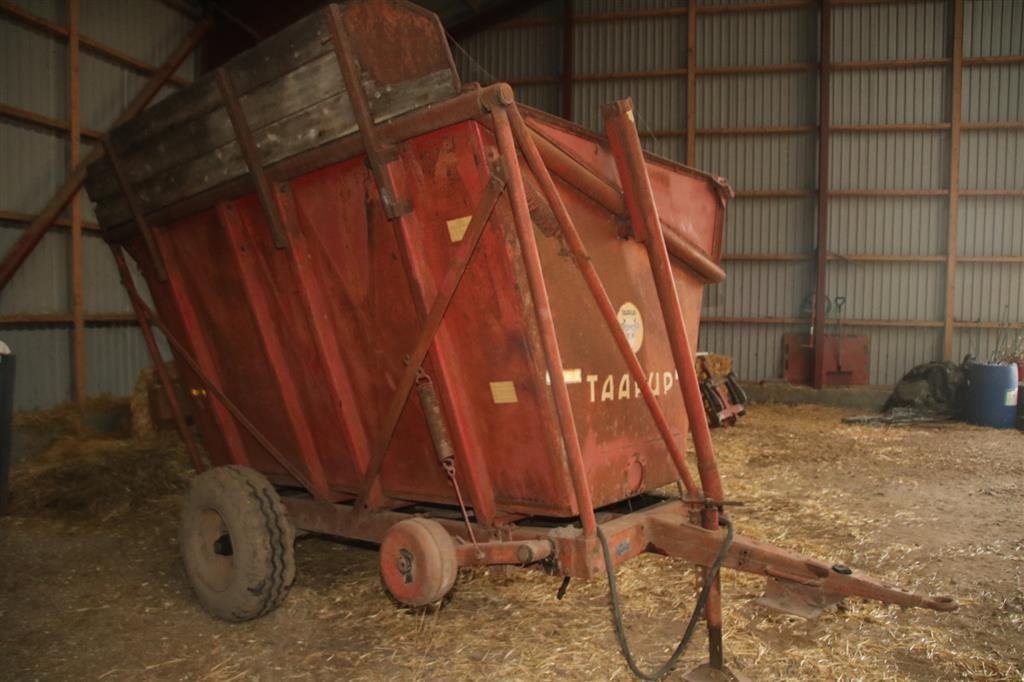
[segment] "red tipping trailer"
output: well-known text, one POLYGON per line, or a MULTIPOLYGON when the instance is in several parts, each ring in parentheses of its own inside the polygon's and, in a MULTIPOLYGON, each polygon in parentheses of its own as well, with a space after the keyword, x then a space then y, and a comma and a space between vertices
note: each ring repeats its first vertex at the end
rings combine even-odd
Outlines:
MULTIPOLYGON (((943 610, 955 608, 953 600, 890 589, 864 575, 734 535, 724 513, 725 504, 693 363, 703 285, 725 278, 719 263, 726 204, 732 194, 725 180, 642 152, 628 100, 604 107, 606 138, 515 103, 511 87, 461 85, 436 16, 397 0, 355 0, 308 17, 111 132, 103 159, 90 167, 87 187, 156 362, 152 326, 161 329, 171 346, 200 436, 195 438, 167 378, 160 377, 197 471, 182 514, 181 542, 187 572, 200 601, 213 614, 235 621, 262 615, 280 604, 294 575, 293 540, 296 528, 380 543, 383 582, 397 601, 414 606, 441 600, 463 566, 528 563, 567 577, 609 576, 615 606, 614 567, 645 551, 683 557, 710 569, 684 643, 702 613, 710 630, 710 674, 723 667, 717 570, 723 566, 767 575, 774 604, 807 613, 846 595, 943 610), (147 284, 155 310, 137 292, 124 252, 133 258, 147 284), (686 433, 693 436, 695 457, 685 457, 686 433), (678 481, 679 497, 655 492, 678 481)), ((620 642, 635 672, 620 622, 616 616, 620 642)))

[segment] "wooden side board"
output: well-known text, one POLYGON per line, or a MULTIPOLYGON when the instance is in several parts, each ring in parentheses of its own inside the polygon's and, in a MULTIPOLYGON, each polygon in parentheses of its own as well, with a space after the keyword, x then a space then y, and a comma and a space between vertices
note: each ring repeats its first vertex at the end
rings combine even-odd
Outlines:
MULTIPOLYGON (((329 38, 324 14, 316 13, 301 20, 229 61, 226 65, 240 94, 245 94, 258 87, 283 77, 318 56, 330 52, 329 38)), ((138 145, 187 120, 201 116, 222 105, 213 74, 206 74, 173 96, 161 101, 113 131, 112 140, 116 151, 125 157, 138 145)))
MULTIPOLYGON (((195 139, 208 142, 220 134, 226 139, 224 143, 178 165, 147 174, 148 157, 136 155, 133 161, 125 160, 126 172, 138 195, 143 212, 147 214, 245 174, 247 169, 224 108, 220 108, 205 118, 209 125, 195 124, 203 130, 195 139)), ((347 94, 343 91, 333 96, 286 115, 267 125, 253 130, 262 164, 266 166, 356 132, 357 126, 347 94)), ((441 98, 446 99, 452 96, 449 72, 438 72, 395 89, 384 90, 369 86, 366 91, 373 103, 374 121, 380 123, 441 98)), ((96 181, 86 185, 92 199, 97 202, 96 214, 102 226, 115 226, 130 219, 130 211, 112 175, 104 172, 105 163, 97 164, 96 181)), ((157 164, 163 152, 156 148, 152 153, 157 164)), ((90 180, 95 176, 90 167, 90 180)))
MULTIPOLYGON (((358 132, 358 127, 331 42, 325 14, 318 11, 228 62, 224 67, 236 89, 241 107, 255 141, 260 163, 266 166, 358 132)), ((186 88, 111 132, 110 141, 144 216, 249 173, 214 75, 207 74, 186 88)), ((457 95, 461 82, 452 68, 437 68, 439 64, 409 65, 411 77, 401 83, 383 84, 370 77, 373 65, 359 64, 359 73, 375 124, 457 95), (423 74, 424 67, 437 69, 423 74)), ((101 225, 109 229, 132 220, 132 214, 107 158, 90 165, 86 187, 101 225)), ((440 31, 436 38, 443 43, 444 37, 440 31)))

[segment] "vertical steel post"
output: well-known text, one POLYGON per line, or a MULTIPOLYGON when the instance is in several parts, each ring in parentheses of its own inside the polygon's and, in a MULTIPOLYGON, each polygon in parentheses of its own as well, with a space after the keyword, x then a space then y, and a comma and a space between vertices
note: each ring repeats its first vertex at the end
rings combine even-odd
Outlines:
POLYGON ((696 120, 697 60, 696 46, 697 34, 697 0, 688 0, 687 9, 687 48, 686 71, 686 164, 693 167, 697 166, 696 151, 696 120))
MULTIPOLYGON (((625 100, 606 105, 603 109, 605 125, 631 217, 635 221, 642 223, 652 272, 667 329, 671 349, 680 380, 680 384, 696 454, 703 493, 711 505, 705 508, 703 518, 704 527, 714 531, 719 527, 718 512, 712 503, 722 501, 723 493, 694 362, 694 354, 683 317, 662 227, 634 119, 631 101, 625 100)), ((723 668, 721 594, 717 577, 708 595, 705 611, 709 640, 710 662, 713 668, 723 668)))
POLYGON ((632 219, 641 221, 648 237, 645 242, 648 250, 654 280, 666 325, 673 356, 680 378, 680 385, 695 446, 703 493, 709 500, 718 501, 722 500, 722 490, 694 363, 694 355, 681 309, 665 241, 639 138, 632 115, 632 102, 625 100, 604 106, 605 123, 632 219))
POLYGON ((352 109, 373 175, 377 183, 383 207, 389 219, 395 219, 411 210, 407 203, 400 200, 397 195, 393 178, 388 166, 394 154, 394 149, 387 150, 384 140, 376 129, 376 125, 364 87, 351 39, 346 30, 340 6, 335 4, 328 6, 325 10, 330 37, 352 109))
MULTIPOLYGON (((80 411, 84 409, 87 390, 85 335, 86 335, 84 305, 82 259, 82 194, 80 190, 74 193, 70 203, 71 243, 71 260, 70 265, 73 332, 73 357, 74 397, 80 411)), ((80 0, 68 0, 68 50, 69 146, 69 175, 81 161, 80 79, 80 0)))
POLYGON ((525 185, 506 108, 514 103, 511 87, 501 85, 493 106, 494 130, 500 153, 505 165, 510 201, 518 237, 521 246, 530 292, 535 305, 537 320, 546 359, 564 444, 567 462, 584 533, 588 537, 596 537, 596 518, 571 403, 563 372, 563 366, 552 314, 526 195, 525 185))
POLYGON ((559 224, 567 246, 573 254, 575 262, 596 303, 631 374, 641 391, 642 396, 671 456, 688 494, 695 499, 699 497, 699 491, 685 463, 685 453, 676 441, 666 418, 648 382, 647 376, 618 321, 616 312, 567 209, 517 106, 507 109, 513 132, 538 183, 559 224))
MULTIPOLYGON (((332 308, 339 304, 329 298, 319 285, 313 251, 302 228, 298 210, 289 182, 274 184, 270 189, 275 204, 274 213, 280 215, 282 234, 289 246, 287 250, 290 266, 298 285, 297 289, 318 355, 323 365, 327 387, 342 427, 342 437, 353 459, 359 466, 367 467, 371 454, 370 437, 359 416, 356 395, 339 353, 331 350, 337 348, 331 329, 330 317, 332 308)), ((384 500, 378 484, 371 492, 371 503, 378 504, 384 500)))
POLYGON ((963 0, 953 0, 953 45, 951 81, 950 128, 949 206, 947 240, 946 273, 946 284, 943 345, 943 359, 949 362, 952 358, 955 329, 955 303, 958 248, 958 219, 960 183, 960 149, 962 106, 963 37, 964 11, 963 0))
POLYGON ((562 63, 561 86, 561 103, 560 110, 562 118, 571 121, 573 112, 574 54, 574 43, 575 15, 574 0, 563 0, 562 33, 562 63))
POLYGON ((239 100, 239 96, 230 73, 224 66, 215 71, 215 80, 234 132, 234 137, 253 182, 257 196, 266 219, 275 248, 282 249, 288 245, 282 218, 278 207, 274 200, 272 190, 263 167, 258 147, 244 110, 239 100))
POLYGON ((829 183, 830 76, 831 64, 831 0, 821 0, 820 19, 819 104, 818 187, 818 210, 815 257, 816 268, 815 273, 813 324, 813 386, 819 390, 825 383, 826 281, 826 272, 828 252, 828 205, 829 183))

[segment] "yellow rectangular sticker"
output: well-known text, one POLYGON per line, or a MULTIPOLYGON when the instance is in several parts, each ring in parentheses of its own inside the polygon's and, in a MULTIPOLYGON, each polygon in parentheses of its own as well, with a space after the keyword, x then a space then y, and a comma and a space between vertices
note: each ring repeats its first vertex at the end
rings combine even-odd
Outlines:
POLYGON ((463 217, 458 218, 447 221, 447 227, 451 242, 457 242, 462 241, 470 224, 472 216, 468 215, 463 217))
POLYGON ((496 381, 489 384, 493 402, 496 404, 506 404, 517 403, 518 399, 514 382, 510 381, 496 381))
MULTIPOLYGON (((574 369, 563 369, 563 377, 564 381, 567 385, 578 384, 582 383, 582 370, 578 368, 574 369)), ((545 372, 546 385, 551 385, 551 378, 549 373, 545 372)))

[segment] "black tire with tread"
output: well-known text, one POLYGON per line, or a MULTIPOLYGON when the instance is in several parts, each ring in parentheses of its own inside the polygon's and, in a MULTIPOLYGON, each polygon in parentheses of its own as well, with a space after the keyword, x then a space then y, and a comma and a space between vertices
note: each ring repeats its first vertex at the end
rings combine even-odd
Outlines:
POLYGON ((188 579, 201 605, 212 615, 225 620, 240 622, 265 615, 282 603, 295 577, 294 543, 295 532, 275 489, 264 476, 247 467, 229 465, 207 470, 193 480, 184 500, 179 529, 179 542, 188 579), (219 522, 221 537, 225 530, 230 541, 216 552, 210 537, 210 523, 219 522))

